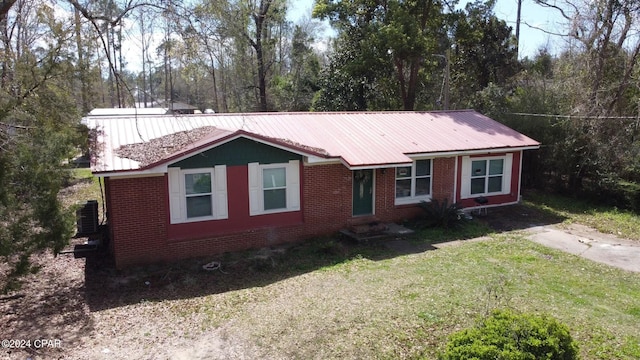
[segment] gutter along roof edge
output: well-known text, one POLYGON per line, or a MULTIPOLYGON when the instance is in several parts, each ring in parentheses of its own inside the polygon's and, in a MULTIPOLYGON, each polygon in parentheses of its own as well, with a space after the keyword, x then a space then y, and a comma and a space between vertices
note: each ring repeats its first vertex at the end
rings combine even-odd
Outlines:
MULTIPOLYGON (((403 166, 411 163, 414 158, 422 157, 427 158, 449 157, 471 155, 494 154, 539 149, 540 145, 534 146, 507 148, 492 148, 473 150, 468 150, 447 152, 427 153, 406 154, 409 161, 402 163, 395 162, 391 163, 365 164, 349 164, 340 157, 323 157, 327 160, 327 164, 341 164, 350 170, 376 169, 403 166)), ((144 168, 128 170, 104 171, 92 171, 93 174, 99 177, 129 177, 158 176, 167 172, 167 168, 170 163, 179 161, 190 156, 187 156, 175 159, 169 159, 149 166, 144 168)), ((313 166, 322 165, 322 163, 312 163, 307 166, 313 166)))

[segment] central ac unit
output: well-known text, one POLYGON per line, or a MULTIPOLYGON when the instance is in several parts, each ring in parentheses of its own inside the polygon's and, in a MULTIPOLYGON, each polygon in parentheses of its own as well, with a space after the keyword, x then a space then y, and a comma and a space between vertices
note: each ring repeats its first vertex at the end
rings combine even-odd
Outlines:
POLYGON ((82 207, 76 211, 77 227, 77 235, 84 235, 93 234, 98 232, 98 202, 95 200, 88 200, 82 207))

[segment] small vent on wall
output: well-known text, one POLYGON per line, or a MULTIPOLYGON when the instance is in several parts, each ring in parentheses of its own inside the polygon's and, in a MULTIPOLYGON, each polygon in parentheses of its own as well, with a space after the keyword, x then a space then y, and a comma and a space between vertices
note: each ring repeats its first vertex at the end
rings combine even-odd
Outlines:
POLYGON ((84 235, 93 234, 98 232, 98 202, 95 200, 88 200, 82 207, 76 211, 77 227, 77 235, 84 235))

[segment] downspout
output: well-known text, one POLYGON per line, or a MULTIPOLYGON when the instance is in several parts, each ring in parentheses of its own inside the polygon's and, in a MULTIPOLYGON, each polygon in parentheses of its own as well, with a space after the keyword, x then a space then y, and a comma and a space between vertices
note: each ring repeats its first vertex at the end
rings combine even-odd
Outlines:
POLYGON ((458 162, 459 156, 455 156, 454 173, 454 181, 453 196, 452 203, 457 203, 458 201, 457 195, 458 177, 458 162))
POLYGON ((521 201, 521 190, 522 176, 523 160, 523 156, 524 154, 522 150, 520 152, 520 163, 519 168, 518 187, 518 203, 522 202, 521 201))
POLYGON ((102 220, 99 225, 104 225, 106 222, 107 218, 107 214, 105 200, 105 196, 104 191, 106 191, 107 190, 103 188, 103 184, 104 178, 100 177, 98 177, 98 181, 100 189, 100 193, 102 205, 102 220))

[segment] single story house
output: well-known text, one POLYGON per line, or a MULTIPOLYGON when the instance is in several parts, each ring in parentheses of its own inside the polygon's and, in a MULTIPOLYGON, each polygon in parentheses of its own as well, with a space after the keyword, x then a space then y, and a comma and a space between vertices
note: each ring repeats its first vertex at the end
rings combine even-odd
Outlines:
POLYGON ((103 179, 111 251, 119 268, 137 264, 174 260, 268 246, 332 233, 354 225, 378 221, 383 222, 402 221, 420 213, 419 202, 436 199, 459 203, 468 210, 477 207, 476 197, 486 198, 488 207, 517 203, 520 199, 522 151, 539 148, 539 143, 475 111, 474 110, 434 112, 278 113, 87 117, 84 121, 99 134, 92 161, 92 172, 103 179))

